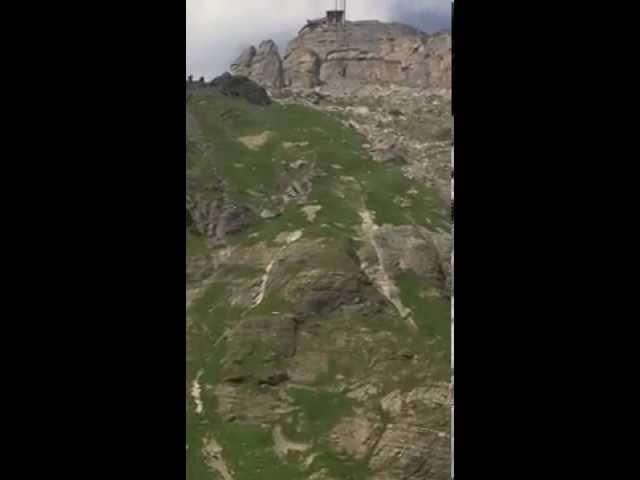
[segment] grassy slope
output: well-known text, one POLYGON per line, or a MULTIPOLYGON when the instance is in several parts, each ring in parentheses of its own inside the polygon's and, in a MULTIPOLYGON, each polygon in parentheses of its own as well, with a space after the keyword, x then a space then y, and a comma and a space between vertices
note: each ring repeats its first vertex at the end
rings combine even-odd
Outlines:
MULTIPOLYGON (((257 208, 272 208, 280 177, 284 174, 284 163, 302 159, 314 166, 315 172, 327 175, 314 178, 311 200, 323 206, 314 223, 309 223, 295 204, 290 204, 284 214, 276 219, 261 221, 235 238, 234 242, 249 243, 273 239, 280 232, 305 228, 305 236, 311 235, 345 239, 353 235, 361 220, 358 214, 363 205, 375 212, 378 223, 411 224, 448 229, 447 216, 432 191, 403 177, 397 170, 385 168, 371 161, 363 148, 364 138, 326 115, 303 107, 274 105, 268 108, 253 106, 241 100, 208 94, 195 94, 191 102, 192 123, 197 123, 188 150, 188 170, 205 181, 215 173, 225 179, 231 196, 252 204, 257 208), (266 130, 274 134, 261 149, 253 151, 237 141, 238 137, 259 134, 266 130), (400 208, 394 202, 395 197, 404 196, 413 187, 417 192, 410 207, 400 208), (283 148, 282 142, 310 142, 306 147, 283 148), (353 177, 356 181, 340 180, 343 176, 353 177)), ((290 480, 308 478, 296 462, 283 462, 273 454, 271 434, 268 429, 223 423, 215 414, 215 398, 203 394, 206 418, 194 416, 192 400, 188 401, 188 473, 191 480, 217 478, 204 466, 201 450, 203 436, 214 431, 236 480, 271 478, 290 480)), ((224 342, 213 346, 225 329, 232 326, 243 313, 227 304, 229 285, 234 279, 257 273, 231 269, 208 287, 203 296, 192 304, 188 312, 192 325, 188 333, 188 384, 202 371, 201 383, 214 384, 219 382, 220 362, 224 355, 224 342)), ((441 374, 448 370, 448 303, 438 300, 425 300, 419 294, 423 287, 418 279, 407 276, 400 283, 404 302, 415 311, 424 336, 409 335, 400 322, 386 326, 413 348, 420 349, 428 339, 437 336, 442 351, 441 374)), ((343 413, 350 411, 350 405, 339 393, 294 391, 291 399, 301 408, 305 439, 322 439, 343 413)), ((367 477, 366 465, 338 458, 326 445, 325 440, 318 440, 322 452, 313 468, 324 466, 338 478, 363 479, 367 477)), ((200 237, 188 234, 188 255, 204 255, 207 247, 200 237)), ((354 318, 352 326, 365 325, 367 320, 354 318)), ((276 299, 266 299, 264 308, 271 308, 276 299)), ((367 326, 376 329, 382 325, 367 326)))

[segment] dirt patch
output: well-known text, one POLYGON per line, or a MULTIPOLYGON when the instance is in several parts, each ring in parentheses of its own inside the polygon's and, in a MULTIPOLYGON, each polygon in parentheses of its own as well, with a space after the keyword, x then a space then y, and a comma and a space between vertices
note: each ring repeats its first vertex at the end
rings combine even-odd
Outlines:
POLYGON ((189 309, 189 308, 194 301, 195 300, 201 295, 202 289, 203 288, 193 288, 189 289, 189 287, 186 291, 186 308, 189 309))
POLYGON ((404 399, 402 392, 398 390, 394 390, 381 399, 380 403, 382 408, 385 412, 393 417, 397 417, 401 414, 403 409, 404 399))
POLYGON ((248 148, 252 150, 258 150, 267 143, 272 136, 272 132, 268 131, 263 131, 261 134, 253 136, 247 136, 238 138, 238 141, 244 144, 248 148))
POLYGON ((358 401, 363 402, 371 397, 375 396, 379 393, 379 389, 377 386, 370 384, 366 384, 355 389, 346 394, 347 397, 358 401))
POLYGON ((203 404, 201 398, 201 386, 199 380, 203 372, 200 370, 197 375, 195 379, 193 380, 191 390, 191 394, 195 404, 195 413, 200 415, 203 411, 203 404))
POLYGON ((291 232, 282 232, 276 237, 275 242, 281 244, 289 244, 294 242, 301 238, 303 234, 303 230, 299 230, 291 232))
POLYGON ((301 142, 283 142, 283 144, 282 144, 285 149, 289 149, 295 147, 305 147, 309 145, 309 142, 305 141, 301 142))
POLYGON ((274 449, 277 455, 281 458, 285 458, 289 452, 297 453, 300 452, 304 452, 309 449, 312 445, 304 443, 299 443, 288 440, 285 436, 280 425, 277 425, 273 431, 274 449))
POLYGON ((203 452, 207 466, 213 471, 218 473, 225 480, 234 480, 226 464, 222 455, 223 449, 212 435, 204 443, 203 452))
POLYGON ((306 216, 308 221, 310 222, 314 222, 317 215, 322 209, 323 207, 320 205, 309 205, 311 206, 306 206, 302 208, 303 211, 306 216))

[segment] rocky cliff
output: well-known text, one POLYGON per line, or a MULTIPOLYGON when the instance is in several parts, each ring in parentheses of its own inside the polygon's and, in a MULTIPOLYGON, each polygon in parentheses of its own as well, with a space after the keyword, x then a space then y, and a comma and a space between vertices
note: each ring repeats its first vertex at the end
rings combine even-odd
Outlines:
POLYGON ((446 89, 451 89, 451 35, 447 33, 428 35, 408 25, 370 21, 347 22, 343 30, 322 21, 308 23, 289 44, 285 56, 281 59, 276 45, 270 40, 261 43, 257 50, 253 46, 245 50, 232 66, 232 73, 246 76, 267 87, 311 88, 323 85, 347 90, 367 84, 387 85, 392 84, 412 87, 446 89))
POLYGON ((283 86, 283 72, 282 61, 276 44, 271 39, 260 43, 257 50, 253 45, 244 50, 240 56, 231 66, 231 70, 235 75, 247 77, 268 88, 279 88, 283 86))

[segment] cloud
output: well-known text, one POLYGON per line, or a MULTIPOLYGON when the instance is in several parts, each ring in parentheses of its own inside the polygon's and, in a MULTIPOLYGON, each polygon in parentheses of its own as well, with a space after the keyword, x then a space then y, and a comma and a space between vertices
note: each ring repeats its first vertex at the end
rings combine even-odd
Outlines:
MULTIPOLYGON (((334 0, 186 0, 187 59, 186 73, 210 79, 224 72, 243 49, 250 45, 257 45, 261 40, 274 39, 282 51, 308 19, 322 17, 325 11, 334 7, 334 0)), ((382 21, 397 21, 411 24, 425 31, 439 30, 441 25, 446 25, 450 16, 450 0, 347 0, 348 18, 352 20, 376 19, 382 21)))

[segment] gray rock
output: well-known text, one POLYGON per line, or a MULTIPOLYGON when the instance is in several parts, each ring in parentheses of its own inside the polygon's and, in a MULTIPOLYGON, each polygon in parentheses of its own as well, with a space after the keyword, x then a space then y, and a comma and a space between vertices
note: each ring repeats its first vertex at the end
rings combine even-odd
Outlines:
POLYGON ((275 218, 279 215, 268 209, 263 209, 260 214, 261 218, 266 219, 270 219, 275 218))
POLYGON ((227 72, 212 81, 210 85, 217 88, 225 95, 244 98, 252 104, 261 105, 268 105, 272 103, 271 99, 265 89, 249 78, 242 76, 235 76, 227 72))
POLYGON ((313 50, 304 47, 295 51, 295 54, 289 54, 285 57, 284 64, 284 82, 286 86, 296 88, 312 88, 320 84, 320 75, 321 59, 317 53, 313 50))
POLYGON ((193 232, 211 239, 215 236, 216 227, 219 221, 224 204, 224 193, 222 181, 217 180, 210 184, 205 184, 197 178, 189 175, 187 179, 186 208, 188 214, 187 219, 188 228, 192 230, 193 232))
POLYGON ((256 54, 256 50, 254 46, 250 46, 246 48, 231 66, 231 71, 238 75, 247 76, 247 73, 249 73, 251 68, 252 62, 256 54))
POLYGON ((400 148, 395 145, 379 153, 379 157, 381 162, 386 166, 402 166, 407 164, 406 159, 400 148))
POLYGON ((251 220, 252 212, 248 207, 244 206, 230 205, 223 210, 216 228, 216 235, 218 238, 222 238, 227 235, 237 233, 243 230, 251 224, 251 220))
POLYGON ((351 88, 360 84, 385 84, 392 83, 420 87, 451 88, 451 35, 447 33, 430 36, 410 26, 394 23, 383 23, 375 21, 359 21, 346 23, 346 42, 337 35, 334 27, 322 23, 312 28, 303 29, 297 37, 289 43, 284 64, 285 85, 290 86, 312 87, 323 83, 330 86, 351 88))
POLYGON ((432 466, 429 460, 429 453, 427 449, 423 448, 411 447, 405 454, 401 462, 402 475, 401 480, 429 480, 432 466))
POLYGON ((285 372, 279 371, 271 372, 269 371, 258 377, 258 383, 264 385, 276 386, 284 382, 289 380, 289 375, 285 372))
POLYGON ((282 62, 277 46, 273 40, 267 40, 260 43, 258 49, 252 46, 244 50, 240 56, 231 66, 231 71, 236 75, 243 76, 251 79, 259 84, 268 88, 281 88, 284 82, 284 78, 282 62))
POLYGON ((289 44, 283 61, 273 40, 263 41, 256 50, 254 46, 246 48, 230 68, 233 73, 247 77, 268 88, 279 88, 309 89, 322 85, 341 94, 368 84, 386 85, 392 84, 443 89, 451 89, 451 36, 449 32, 429 35, 410 26, 397 23, 384 23, 376 21, 346 22, 346 32, 337 32, 335 26, 329 25, 322 18, 308 23, 289 44))
POLYGON ((291 167, 295 169, 298 169, 307 164, 307 162, 303 160, 296 160, 290 164, 291 167))
POLYGON ((290 199, 295 199, 301 201, 305 201, 311 192, 313 187, 312 180, 308 177, 304 177, 296 180, 290 180, 287 184, 284 190, 284 194, 290 199))

